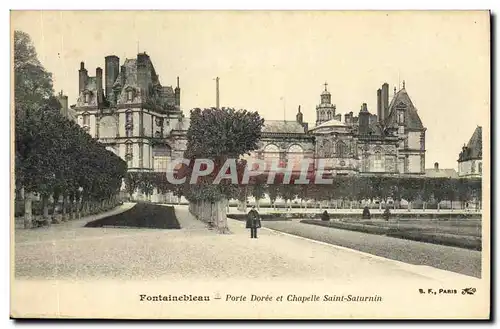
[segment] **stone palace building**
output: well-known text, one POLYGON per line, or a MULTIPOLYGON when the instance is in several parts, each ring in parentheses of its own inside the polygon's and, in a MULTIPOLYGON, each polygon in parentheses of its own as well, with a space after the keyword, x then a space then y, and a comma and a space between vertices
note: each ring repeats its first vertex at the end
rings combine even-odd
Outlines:
POLYGON ((462 152, 460 152, 458 162, 458 173, 459 177, 470 178, 480 178, 482 175, 482 127, 478 126, 475 130, 467 145, 462 146, 462 152))
MULTIPOLYGON (((377 113, 371 113, 364 102, 356 116, 351 112, 344 114, 344 120, 332 101, 332 96, 326 85, 320 96, 320 102, 316 107, 316 120, 314 127, 303 121, 303 114, 300 105, 294 121, 266 120, 259 146, 250 157, 271 161, 277 158, 286 163, 309 157, 316 166, 319 159, 324 159, 327 172, 333 175, 379 174, 402 175, 425 175, 425 128, 403 82, 402 88, 389 95, 389 85, 385 82, 377 92, 377 113)), ((166 171, 167 163, 173 159, 182 157, 186 146, 186 134, 190 121, 184 116, 181 106, 181 92, 178 76, 175 87, 162 85, 149 56, 145 53, 139 53, 136 58, 126 59, 120 66, 120 59, 113 55, 105 57, 105 74, 99 66, 95 71, 95 75, 90 77, 83 61, 79 70, 79 95, 76 104, 70 107, 76 114, 76 120, 89 134, 103 143, 112 151, 127 161, 129 170, 150 171, 166 171)))

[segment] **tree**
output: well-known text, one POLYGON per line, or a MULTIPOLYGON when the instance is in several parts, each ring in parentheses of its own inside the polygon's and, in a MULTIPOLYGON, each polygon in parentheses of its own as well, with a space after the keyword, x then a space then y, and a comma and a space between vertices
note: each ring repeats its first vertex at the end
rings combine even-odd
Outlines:
POLYGON ((264 198, 265 196, 266 188, 266 184, 267 178, 263 175, 258 175, 260 176, 252 177, 251 182, 251 192, 256 201, 256 206, 259 211, 260 209, 260 199, 264 198))
POLYGON ((49 97, 53 95, 53 87, 51 74, 47 72, 38 59, 35 48, 29 35, 21 31, 14 31, 14 73, 15 95, 15 105, 16 111, 21 110, 25 111, 38 109, 49 97))
POLYGON ((131 200, 134 192, 139 188, 141 180, 141 176, 139 172, 127 172, 126 176, 125 177, 125 188, 130 197, 131 200))
MULTIPOLYGON (((198 180, 195 186, 187 186, 188 201, 200 204, 209 201, 214 204, 216 211, 210 212, 212 217, 210 221, 214 223, 219 233, 225 233, 229 231, 225 211, 228 198, 235 195, 237 188, 225 179, 219 184, 213 184, 214 180, 227 159, 237 159, 253 150, 257 149, 257 144, 261 136, 261 131, 264 121, 257 113, 244 110, 237 110, 226 108, 219 109, 212 108, 208 109, 192 109, 190 117, 190 126, 187 132, 187 145, 185 157, 192 160, 203 158, 214 161, 216 170, 211 174, 198 180)), ((206 205, 194 207, 199 211, 206 212, 206 205)), ((192 174, 193 167, 189 166, 192 174)))

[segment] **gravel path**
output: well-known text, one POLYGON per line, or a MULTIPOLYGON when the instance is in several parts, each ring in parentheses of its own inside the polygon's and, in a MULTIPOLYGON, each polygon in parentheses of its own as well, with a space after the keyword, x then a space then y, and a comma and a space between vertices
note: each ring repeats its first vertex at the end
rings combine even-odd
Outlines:
POLYGON ((243 223, 233 220, 227 220, 233 234, 219 235, 208 229, 189 214, 186 207, 176 207, 176 214, 183 228, 179 230, 100 228, 68 227, 53 230, 42 239, 36 239, 37 235, 24 236, 24 240, 17 240, 15 246, 15 275, 17 279, 94 280, 114 279, 123 280, 207 280, 220 278, 238 280, 252 279, 267 280, 329 280, 338 283, 387 282, 387 278, 427 282, 433 282, 457 278, 452 272, 444 272, 440 278, 397 263, 318 243, 268 230, 259 230, 259 239, 250 239, 243 223))
POLYGON ((384 236, 324 227, 301 223, 297 220, 290 221, 274 221, 276 222, 266 221, 262 223, 264 227, 283 232, 364 252, 382 257, 417 265, 426 265, 445 270, 480 278, 481 276, 481 252, 477 251, 459 248, 406 240, 384 236))

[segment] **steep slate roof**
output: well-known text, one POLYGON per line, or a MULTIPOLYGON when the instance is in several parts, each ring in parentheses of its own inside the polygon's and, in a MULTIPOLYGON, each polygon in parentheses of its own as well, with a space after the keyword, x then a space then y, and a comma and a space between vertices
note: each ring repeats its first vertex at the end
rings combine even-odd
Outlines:
POLYGON ((437 169, 431 168, 433 169, 425 169, 425 175, 426 177, 437 178, 458 178, 458 174, 455 169, 437 169))
POLYGON ((267 133, 299 133, 304 134, 304 127, 299 123, 295 121, 273 120, 265 120, 264 125, 262 132, 267 133))
POLYGON ((425 129, 415 107, 410 98, 405 88, 403 88, 397 92, 391 101, 389 105, 389 115, 385 122, 385 126, 398 125, 396 108, 402 104, 406 105, 405 116, 405 125, 410 129, 425 129))
POLYGON ((88 77, 87 82, 85 86, 85 87, 87 90, 95 92, 97 89, 96 78, 95 76, 93 77, 88 77))
MULTIPOLYGON (((123 65, 124 66, 126 71, 126 75, 124 83, 124 86, 121 86, 122 88, 126 86, 130 86, 137 87, 137 60, 135 59, 126 59, 123 65)), ((115 81, 114 85, 121 85, 123 72, 121 69, 119 73, 117 79, 115 81)))
MULTIPOLYGON (((133 87, 138 88, 137 65, 137 59, 126 59, 123 65, 125 68, 125 79, 123 81, 122 79, 124 73, 121 69, 112 87, 121 86, 122 89, 129 86, 133 87), (124 81, 123 87, 121 82, 124 81)), ((175 103, 175 94, 173 88, 170 86, 162 86, 156 78, 152 77, 152 82, 155 87, 159 89, 158 91, 158 95, 160 99, 163 104, 174 105, 175 103)), ((154 75, 154 66, 152 69, 152 75, 154 75)))
POLYGON ((474 159, 482 159, 482 127, 478 126, 475 130, 466 147, 460 153, 458 161, 466 161, 474 159))
POLYGON ((378 122, 374 122, 368 126, 368 132, 372 135, 382 136, 383 134, 383 130, 379 123, 378 122))

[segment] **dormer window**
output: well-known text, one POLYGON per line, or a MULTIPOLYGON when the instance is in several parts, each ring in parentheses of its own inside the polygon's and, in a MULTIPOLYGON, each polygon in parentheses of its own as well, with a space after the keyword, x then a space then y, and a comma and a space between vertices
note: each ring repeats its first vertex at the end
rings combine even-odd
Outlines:
POLYGON ((158 118, 160 117, 156 118, 156 124, 159 128, 160 127, 163 125, 163 118, 158 118))
POLYGON ((134 88, 131 87, 127 87, 125 91, 126 91, 126 95, 127 99, 128 102, 132 102, 135 96, 135 93, 134 88))
POLYGON ((398 114, 398 120, 399 124, 404 124, 404 111, 400 110, 398 114))

